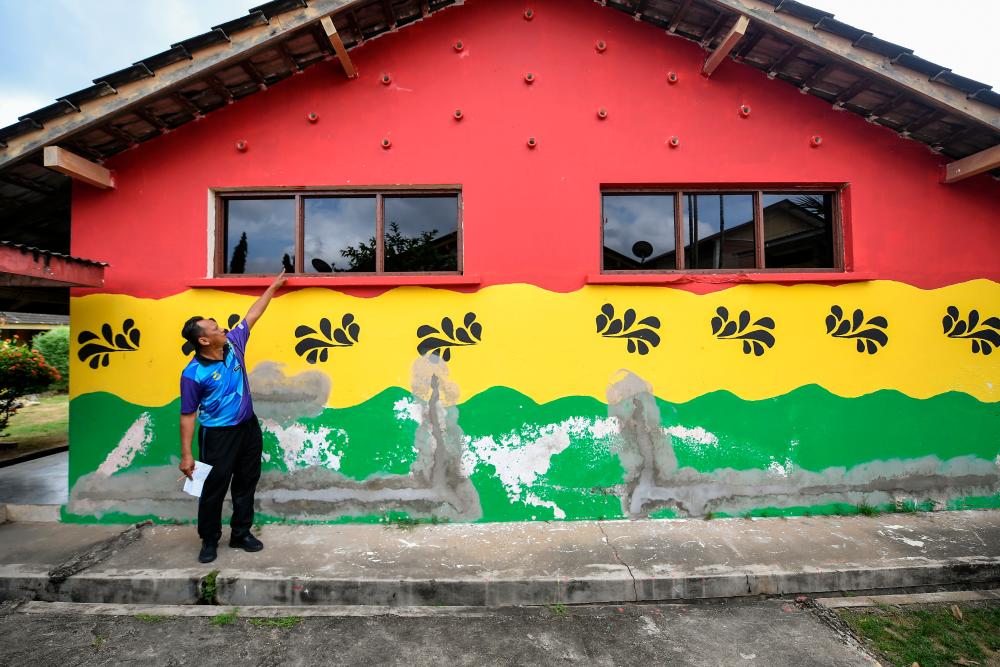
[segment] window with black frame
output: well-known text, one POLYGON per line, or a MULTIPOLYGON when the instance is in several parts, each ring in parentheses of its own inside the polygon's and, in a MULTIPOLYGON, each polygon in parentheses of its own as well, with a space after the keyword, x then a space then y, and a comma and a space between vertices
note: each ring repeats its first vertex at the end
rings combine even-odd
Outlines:
POLYGON ((648 189, 605 190, 602 194, 602 271, 609 273, 628 272, 702 271, 837 270, 841 267, 836 244, 840 234, 837 193, 833 191, 796 190, 652 191, 648 189))
POLYGON ((270 274, 284 269, 292 274, 461 274, 460 213, 460 195, 457 191, 339 191, 333 192, 313 191, 284 195, 280 193, 242 193, 222 196, 222 237, 219 248, 223 255, 217 263, 217 274, 270 274))

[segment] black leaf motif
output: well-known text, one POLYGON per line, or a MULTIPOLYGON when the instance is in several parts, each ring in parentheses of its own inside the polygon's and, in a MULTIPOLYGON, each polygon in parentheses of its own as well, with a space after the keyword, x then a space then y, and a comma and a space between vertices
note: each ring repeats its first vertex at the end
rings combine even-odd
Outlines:
POLYGON ((739 318, 739 331, 742 333, 746 328, 749 324, 750 320, 750 315, 749 311, 745 310, 740 313, 739 318))
POLYGON ((360 327, 353 314, 348 313, 339 318, 344 327, 333 328, 330 318, 321 318, 318 324, 319 330, 306 325, 299 325, 295 330, 295 336, 299 339, 294 348, 297 355, 304 358, 309 364, 323 363, 329 360, 330 348, 341 347, 350 347, 359 341, 360 327))
POLYGON ((625 310, 621 319, 612 319, 615 311, 611 304, 604 304, 601 309, 601 313, 596 316, 597 333, 606 338, 626 338, 626 349, 628 353, 648 354, 651 348, 658 346, 661 341, 660 335, 654 330, 660 328, 660 319, 655 316, 649 316, 639 319, 635 309, 629 307, 625 310))
POLYGON ((626 310, 623 316, 623 330, 627 330, 631 328, 634 323, 636 318, 636 314, 635 310, 631 308, 626 310))
POLYGON ((967 328, 966 322, 962 321, 958 321, 952 331, 949 335, 949 337, 956 337, 960 336, 966 332, 967 328))
POLYGON ((110 323, 106 323, 101 326, 101 335, 91 331, 83 331, 77 336, 77 341, 80 345, 77 355, 80 361, 85 362, 93 369, 101 367, 107 367, 110 363, 111 353, 124 352, 132 352, 138 350, 140 338, 140 330, 135 327, 135 320, 130 317, 122 321, 122 329, 120 333, 115 333, 110 323))
POLYGON ((433 334, 439 333, 438 329, 435 328, 429 325, 421 325, 417 330, 416 337, 424 337, 433 334))
POLYGON ((884 330, 888 328, 888 321, 884 316, 878 315, 871 318, 865 323, 865 317, 862 309, 855 309, 850 320, 835 318, 834 327, 831 327, 830 318, 839 313, 841 318, 844 311, 838 306, 834 306, 831 310, 832 315, 826 318, 827 333, 836 338, 855 339, 855 347, 858 353, 866 353, 873 355, 882 347, 888 344, 888 335, 884 330))
POLYGON ((942 324, 944 333, 947 334, 950 332, 954 325, 954 319, 950 315, 946 315, 943 317, 942 324))
POLYGON ((958 309, 954 306, 950 306, 946 309, 949 316, 954 320, 959 320, 960 316, 958 309))
POLYGON ((972 352, 974 353, 978 353, 980 352, 980 348, 979 341, 973 339, 972 344, 972 352))
POLYGON ((976 309, 970 310, 967 320, 963 321, 957 306, 947 306, 947 312, 942 321, 945 335, 950 338, 958 338, 971 339, 971 349, 974 354, 990 355, 995 347, 1000 347, 1000 317, 993 316, 980 320, 980 312, 976 309))
POLYGON ((481 341, 482 331, 482 324, 476 321, 476 314, 468 311, 461 320, 464 326, 455 327, 455 321, 450 317, 441 318, 441 331, 429 325, 423 325, 417 328, 417 336, 422 339, 417 344, 417 353, 422 356, 429 354, 436 355, 445 361, 451 361, 453 348, 477 345, 481 341))
POLYGON ((716 311, 719 317, 712 317, 713 335, 720 339, 741 340, 743 353, 747 355, 762 356, 766 350, 774 346, 776 340, 774 336, 769 330, 774 329, 776 325, 772 317, 766 316, 758 318, 751 324, 752 316, 749 310, 741 310, 736 320, 728 320, 729 311, 725 308, 720 306, 716 311))
POLYGON ((837 320, 836 316, 831 314, 826 317, 826 333, 829 334, 831 333, 836 325, 838 320, 837 320))
POLYGON ((842 308, 838 305, 833 305, 831 308, 831 312, 837 321, 838 320, 843 319, 843 312, 842 308))
POLYGON ((968 330, 970 331, 974 330, 979 322, 979 314, 977 310, 974 309, 970 311, 968 319, 968 330))
POLYGON ((995 329, 1000 330, 1000 317, 990 317, 983 321, 983 326, 990 327, 995 329))
POLYGON ((227 328, 232 329, 240 322, 241 318, 238 314, 233 313, 229 317, 227 321, 227 328))

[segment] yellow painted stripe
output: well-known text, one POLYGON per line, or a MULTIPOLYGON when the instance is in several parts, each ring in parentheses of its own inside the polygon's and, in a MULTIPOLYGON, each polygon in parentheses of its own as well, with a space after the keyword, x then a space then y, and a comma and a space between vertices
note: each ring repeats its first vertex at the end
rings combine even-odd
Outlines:
MULTIPOLYGON (((374 298, 357 298, 317 287, 277 297, 253 331, 246 359, 251 370, 263 360, 284 363, 288 374, 320 370, 333 379, 329 407, 355 406, 389 386, 410 387, 420 324, 439 326, 446 315, 459 324, 466 313, 474 311, 483 328, 481 344, 455 349, 448 369, 464 400, 492 386, 511 387, 542 403, 568 395, 588 395, 603 401, 611 378, 624 368, 646 379, 660 398, 679 403, 715 390, 728 390, 745 399, 760 399, 783 394, 803 385, 816 384, 847 398, 883 389, 895 389, 917 399, 956 390, 986 401, 1000 401, 1000 350, 988 356, 971 352, 971 341, 949 338, 942 333, 942 318, 949 306, 956 306, 964 317, 977 308, 981 319, 1000 315, 1000 284, 979 280, 928 291, 887 280, 830 287, 819 285, 746 285, 707 295, 652 287, 590 286, 565 295, 522 284, 493 286, 472 294, 418 287, 398 288, 374 298), (625 340, 604 338, 596 333, 595 319, 604 303, 612 303, 619 317, 630 307, 639 317, 658 316, 662 342, 646 356, 627 353, 625 340), (294 353, 298 325, 317 327, 324 316, 337 326, 345 313, 352 313, 361 327, 358 345, 331 349, 328 362, 312 365, 294 353), (761 357, 743 354, 741 341, 716 339, 709 324, 718 306, 729 308, 731 318, 748 309, 753 320, 766 316, 774 319, 776 344, 761 357), (889 344, 874 355, 857 353, 854 341, 834 338, 826 334, 825 318, 836 303, 848 316, 859 307, 868 319, 879 314, 888 319, 889 344)), ((255 298, 211 290, 194 290, 157 301, 117 295, 93 295, 72 299, 71 320, 73 331, 71 396, 104 390, 133 403, 150 406, 167 404, 178 396, 179 374, 187 359, 181 354, 180 324, 192 314, 214 317, 224 324, 230 313, 244 313, 255 298), (118 333, 127 318, 142 332, 138 351, 110 353, 107 366, 93 369, 77 358, 76 337, 85 330, 99 333, 106 322, 118 333)))

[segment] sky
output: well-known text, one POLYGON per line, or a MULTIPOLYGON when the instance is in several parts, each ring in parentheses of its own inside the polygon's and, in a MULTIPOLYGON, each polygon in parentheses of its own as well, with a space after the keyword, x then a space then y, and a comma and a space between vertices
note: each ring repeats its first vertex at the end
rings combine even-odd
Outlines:
MULTIPOLYGON (((0 24, 5 29, 0 44, 0 128, 16 122, 17 117, 52 103, 57 98, 90 85, 93 78, 124 68, 145 57, 166 50, 170 44, 207 31, 214 25, 244 15, 249 8, 261 3, 247 0, 0 0, 0 24)), ((834 13, 839 20, 914 50, 917 55, 952 69, 956 73, 1000 88, 1000 63, 995 46, 995 27, 1000 21, 1000 0, 806 0, 806 4, 834 13)))

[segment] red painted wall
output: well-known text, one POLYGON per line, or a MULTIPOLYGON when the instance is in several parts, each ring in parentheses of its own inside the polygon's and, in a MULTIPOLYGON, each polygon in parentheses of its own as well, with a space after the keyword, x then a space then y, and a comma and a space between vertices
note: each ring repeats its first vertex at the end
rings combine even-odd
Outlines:
MULTIPOLYGON (((333 60, 110 160, 119 184, 112 192, 79 186, 74 189, 72 254, 108 261, 106 291, 156 297, 177 293, 206 274, 209 187, 306 185, 461 184, 464 194, 465 272, 482 277, 483 285, 524 281, 561 292, 578 289, 600 266, 600 185, 624 183, 850 183, 849 209, 855 270, 928 288, 979 278, 1000 281, 1000 187, 985 174, 954 185, 939 185, 941 157, 892 133, 733 61, 724 62, 709 81, 698 75, 706 53, 690 42, 588 0, 544 0, 533 3, 534 21, 523 20, 524 3, 505 0, 468 0, 465 6, 453 7, 350 52, 361 78, 349 81, 333 60), (821 148, 810 148, 809 138, 817 133, 825 139, 821 148), (250 143, 246 154, 233 149, 240 138, 250 143), (664 142, 675 134, 682 146, 671 150, 664 142), (749 119, 738 116, 743 103, 753 107, 749 119), (679 83, 667 85, 667 71, 679 73, 679 83), (466 118, 455 123, 451 112, 460 106, 466 118), (530 70, 538 79, 529 87, 522 77, 530 70), (536 150, 525 147, 528 135, 539 139, 536 150), (378 81, 383 71, 392 74, 390 87, 378 81), (609 44, 604 54, 594 48, 598 38, 609 44), (603 105, 610 115, 602 122, 595 113, 603 105), (379 146, 384 135, 392 139, 390 151, 379 146), (307 123, 308 112, 319 113, 319 123, 307 123), (452 49, 456 38, 464 42, 463 52, 452 49)), ((702 291, 721 287, 695 284, 683 288, 702 291)), ((374 294, 383 288, 364 288, 354 293, 374 294)))

